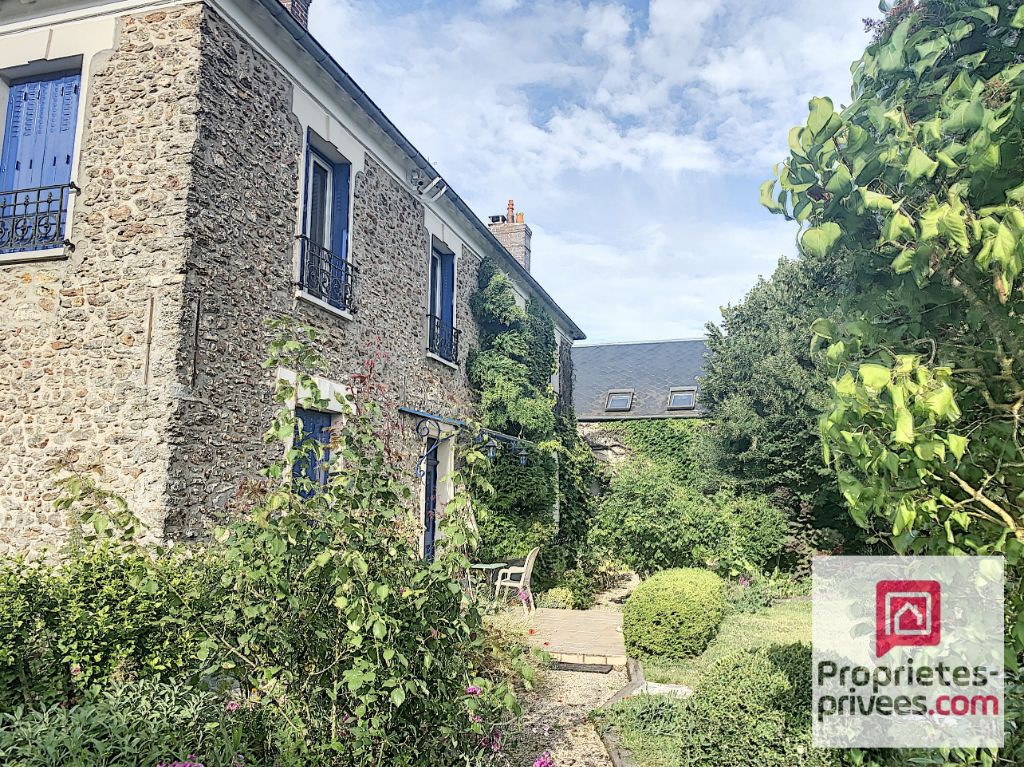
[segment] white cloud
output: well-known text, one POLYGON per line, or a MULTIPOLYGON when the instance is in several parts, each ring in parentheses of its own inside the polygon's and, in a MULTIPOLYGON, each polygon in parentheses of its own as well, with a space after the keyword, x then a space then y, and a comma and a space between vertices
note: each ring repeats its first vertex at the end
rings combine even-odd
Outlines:
POLYGON ((618 0, 492 0, 412 3, 388 8, 358 0, 315 0, 312 31, 481 215, 497 212, 513 196, 535 230, 534 270, 547 289, 594 339, 622 340, 699 334, 705 321, 718 319, 718 306, 738 300, 758 276, 770 272, 780 254, 793 252, 793 229, 757 207, 757 184, 785 154, 788 128, 805 118, 808 98, 824 94, 842 102, 849 92, 849 63, 866 44, 859 19, 877 13, 875 0, 653 0, 643 8, 618 0))

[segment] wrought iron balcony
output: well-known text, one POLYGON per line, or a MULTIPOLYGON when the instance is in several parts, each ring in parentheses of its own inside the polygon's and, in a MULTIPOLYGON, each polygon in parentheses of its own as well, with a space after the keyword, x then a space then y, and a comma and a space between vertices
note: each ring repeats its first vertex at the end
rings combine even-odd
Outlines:
POLYGON ((456 362, 458 358, 458 352, 460 331, 451 324, 443 321, 440 317, 428 315, 429 336, 428 341, 428 351, 433 354, 447 361, 456 362))
POLYGON ((343 255, 335 253, 315 243, 307 237, 302 236, 299 287, 305 293, 331 306, 344 311, 354 312, 354 286, 357 270, 343 255))
POLYGON ((70 195, 81 191, 71 183, 23 190, 0 191, 0 254, 18 253, 64 247, 68 243, 65 234, 70 195))

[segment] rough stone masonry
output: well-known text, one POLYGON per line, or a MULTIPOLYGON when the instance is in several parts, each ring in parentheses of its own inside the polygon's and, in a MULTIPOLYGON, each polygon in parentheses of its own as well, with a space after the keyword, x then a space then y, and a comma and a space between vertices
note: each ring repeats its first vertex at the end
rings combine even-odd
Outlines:
MULTIPOLYGON (((351 239, 353 261, 359 270, 356 313, 351 321, 295 300, 293 266, 303 134, 292 110, 292 81, 209 7, 198 3, 120 19, 116 47, 96 62, 89 94, 73 229, 67 259, 0 266, 0 319, 4 340, 0 354, 0 555, 25 552, 31 557, 66 540, 69 522, 53 509, 58 468, 66 463, 79 471, 95 471, 102 486, 123 496, 155 537, 193 534, 268 457, 262 436, 272 412, 273 372, 261 369, 269 337, 265 319, 287 313, 319 329, 329 377, 342 382, 373 356, 386 411, 396 414, 398 404, 414 403, 437 413, 466 414, 474 402, 464 372, 465 354, 477 341, 468 301, 476 283, 480 259, 467 248, 458 260, 456 311, 462 334, 458 369, 426 357, 423 340, 429 251, 424 207, 369 155, 356 179, 351 239)), ((397 419, 397 441, 411 470, 421 446, 410 419, 397 419)))

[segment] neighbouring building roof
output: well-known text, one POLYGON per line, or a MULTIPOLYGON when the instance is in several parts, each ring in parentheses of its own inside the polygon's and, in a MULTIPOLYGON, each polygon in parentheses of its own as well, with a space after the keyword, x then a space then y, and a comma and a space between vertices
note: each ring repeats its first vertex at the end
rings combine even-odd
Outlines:
POLYGON ((707 346, 702 338, 634 343, 617 343, 573 346, 572 353, 574 376, 574 399, 577 418, 581 421, 616 420, 646 418, 682 418, 704 416, 699 394, 699 380, 703 372, 707 346))

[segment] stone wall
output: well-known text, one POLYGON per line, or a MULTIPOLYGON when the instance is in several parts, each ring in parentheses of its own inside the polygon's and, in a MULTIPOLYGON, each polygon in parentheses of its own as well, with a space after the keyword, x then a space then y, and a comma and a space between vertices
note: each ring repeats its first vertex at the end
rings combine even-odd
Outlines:
POLYGON ((65 521, 53 508, 55 469, 66 458, 82 471, 101 466, 100 483, 125 497, 143 521, 159 533, 166 503, 167 425, 174 406, 170 382, 174 377, 185 253, 186 194, 190 185, 192 149, 195 144, 201 5, 120 18, 116 46, 109 54, 85 64, 93 68, 92 87, 85 97, 86 125, 78 177, 83 193, 76 199, 71 251, 67 259, 0 267, 0 528, 0 555, 22 551, 33 557, 45 546, 58 546, 66 537, 65 521))
POLYGON ((67 522, 53 510, 53 469, 67 456, 80 471, 95 468, 102 486, 124 496, 156 537, 194 535, 270 457, 262 438, 273 411, 274 372, 261 368, 270 338, 266 319, 288 314, 320 330, 319 350, 328 361, 327 377, 342 383, 373 359, 386 419, 411 485, 420 487, 412 472, 423 446, 413 417, 398 415, 399 405, 454 418, 472 416, 474 398, 465 375, 466 355, 479 342, 468 300, 477 288, 480 258, 466 247, 457 257, 457 324, 462 332, 457 366, 447 365, 426 355, 427 278, 430 249, 423 205, 370 154, 355 179, 350 255, 359 272, 352 320, 296 299, 294 281, 303 132, 292 110, 292 85, 279 66, 257 51, 209 6, 197 3, 120 19, 116 47, 98 62, 86 100, 86 121, 72 238, 75 247, 66 260, 0 266, 0 550, 0 555, 58 545, 67 537, 67 522))
POLYGON ((376 383, 385 388, 381 398, 406 470, 411 471, 422 448, 412 419, 398 417, 398 405, 464 418, 474 402, 464 372, 465 358, 476 338, 468 301, 475 288, 480 259, 467 250, 458 261, 457 321, 462 331, 458 370, 426 356, 427 273, 430 249, 423 206, 369 154, 363 171, 355 175, 350 252, 358 271, 353 319, 344 318, 295 298, 294 272, 303 134, 291 111, 291 83, 280 70, 245 41, 212 10, 204 15, 199 125, 187 237, 191 241, 176 385, 181 397, 172 422, 169 531, 181 536, 199 531, 206 513, 223 507, 246 477, 253 477, 270 456, 261 439, 273 412, 273 373, 261 368, 270 337, 265 320, 288 314, 320 331, 319 351, 329 363, 325 376, 342 384, 374 358, 376 383))

